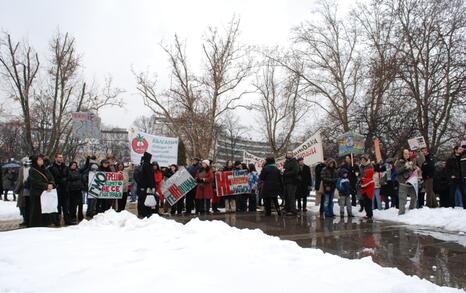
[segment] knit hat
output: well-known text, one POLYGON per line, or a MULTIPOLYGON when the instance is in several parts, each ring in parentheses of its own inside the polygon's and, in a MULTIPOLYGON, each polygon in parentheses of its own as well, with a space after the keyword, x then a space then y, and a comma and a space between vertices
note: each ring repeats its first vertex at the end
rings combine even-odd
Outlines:
POLYGON ((206 166, 210 166, 210 161, 208 160, 203 160, 202 163, 208 165, 206 166))

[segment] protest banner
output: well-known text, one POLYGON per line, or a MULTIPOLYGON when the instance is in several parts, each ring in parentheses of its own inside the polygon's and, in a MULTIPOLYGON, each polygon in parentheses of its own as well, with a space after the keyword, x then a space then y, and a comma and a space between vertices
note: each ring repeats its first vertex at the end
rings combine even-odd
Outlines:
POLYGON ((92 198, 105 199, 121 199, 123 196, 123 191, 124 177, 122 173, 116 172, 108 172, 98 171, 96 172, 89 172, 89 177, 88 196, 92 198))
POLYGON ((311 166, 318 164, 319 162, 323 162, 324 157, 323 152, 322 139, 319 131, 309 138, 303 143, 295 149, 293 151, 294 156, 297 158, 303 158, 306 165, 311 166))
POLYGON ((377 137, 374 141, 374 146, 375 154, 377 162, 383 161, 382 158, 381 150, 380 145, 380 141, 377 137))
POLYGON ((246 193, 250 192, 248 181, 248 175, 246 170, 234 170, 230 171, 215 172, 215 176, 217 195, 218 197, 246 193))
POLYGON ((81 140, 92 139, 101 139, 101 132, 100 127, 101 121, 99 117, 95 114, 90 112, 73 112, 72 115, 72 133, 73 137, 81 140))
POLYGON ((131 158, 132 163, 139 165, 141 158, 145 151, 146 152, 151 153, 153 160, 157 161, 160 166, 166 167, 172 164, 177 164, 178 156, 178 138, 167 137, 152 135, 138 131, 134 129, 130 129, 129 134, 129 139, 131 158))
POLYGON ((350 131, 341 135, 337 138, 338 148, 338 153, 340 157, 349 154, 357 155, 358 154, 363 154, 364 152, 364 147, 365 137, 363 136, 350 131))
POLYGON ((168 203, 172 206, 186 195, 191 190, 196 187, 196 181, 185 168, 179 170, 168 179, 164 182, 161 188, 161 191, 168 203))
POLYGON ((422 137, 417 137, 409 139, 408 138, 408 142, 410 149, 410 150, 415 151, 422 149, 427 147, 424 137, 420 136, 422 137))

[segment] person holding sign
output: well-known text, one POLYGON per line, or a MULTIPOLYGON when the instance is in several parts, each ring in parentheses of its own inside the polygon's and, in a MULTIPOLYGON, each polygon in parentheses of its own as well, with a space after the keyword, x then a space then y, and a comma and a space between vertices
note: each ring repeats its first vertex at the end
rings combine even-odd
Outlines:
POLYGON ((396 161, 395 165, 395 169, 397 174, 397 179, 399 183, 399 215, 405 214, 405 210, 407 201, 408 194, 411 197, 409 209, 414 209, 416 205, 416 200, 417 194, 414 186, 409 183, 407 179, 411 178, 416 169, 415 161, 411 160, 410 156, 410 152, 408 149, 404 149, 402 153, 402 158, 396 161))
POLYGON ((147 195, 154 191, 156 187, 154 176, 154 172, 152 164, 151 165, 152 154, 145 152, 141 160, 141 168, 139 173, 135 174, 138 190, 137 192, 138 196, 138 218, 150 217, 155 211, 155 207, 153 208, 146 206, 145 203, 147 195))
POLYGON ((54 178, 50 171, 45 168, 43 155, 36 156, 31 156, 32 165, 30 169, 28 178, 30 193, 30 227, 39 227, 43 226, 47 224, 43 218, 41 206, 41 196, 44 191, 50 192, 55 186, 54 178))
POLYGON ((195 179, 197 183, 195 200, 196 198, 196 213, 200 215, 205 214, 209 214, 210 206, 210 200, 212 199, 213 193, 212 183, 214 179, 213 173, 210 167, 210 160, 203 160, 200 168, 197 172, 195 179))

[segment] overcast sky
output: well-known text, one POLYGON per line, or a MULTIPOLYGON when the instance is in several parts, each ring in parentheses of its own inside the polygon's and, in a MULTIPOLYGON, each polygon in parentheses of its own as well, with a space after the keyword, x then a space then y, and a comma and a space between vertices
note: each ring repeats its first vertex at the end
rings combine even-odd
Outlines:
POLYGON ((0 29, 9 32, 16 40, 26 40, 44 56, 51 36, 58 31, 68 32, 76 38, 77 47, 83 58, 83 73, 88 80, 102 81, 105 75, 109 74, 114 77, 115 85, 126 90, 124 98, 126 104, 125 109, 110 108, 102 111, 101 116, 105 124, 121 127, 129 127, 137 116, 150 113, 145 108, 141 97, 136 94, 135 83, 131 68, 140 71, 149 70, 157 74, 160 85, 166 85, 168 81, 168 59, 159 46, 161 42, 169 44, 176 32, 188 45, 188 55, 191 60, 199 61, 201 38, 208 26, 224 26, 235 14, 241 18, 241 41, 251 45, 288 45, 290 28, 309 18, 312 10, 316 8, 316 1, 302 0, 275 1, 265 0, 202 0, 190 1, 172 0, 168 1, 140 0, 0 0, 0 29))

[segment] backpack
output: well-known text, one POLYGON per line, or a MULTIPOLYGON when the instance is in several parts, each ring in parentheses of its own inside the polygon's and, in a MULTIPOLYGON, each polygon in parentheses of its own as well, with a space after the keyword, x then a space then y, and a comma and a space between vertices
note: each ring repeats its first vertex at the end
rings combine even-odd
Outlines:
POLYGON ((342 182, 342 178, 338 177, 340 178, 337 178, 336 185, 337 190, 340 192, 344 191, 343 190, 342 182))

